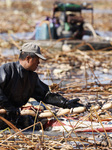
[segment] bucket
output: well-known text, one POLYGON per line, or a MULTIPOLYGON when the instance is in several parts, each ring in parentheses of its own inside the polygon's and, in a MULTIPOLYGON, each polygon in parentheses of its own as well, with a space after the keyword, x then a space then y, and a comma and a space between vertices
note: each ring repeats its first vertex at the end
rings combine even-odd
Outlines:
POLYGON ((52 39, 57 39, 56 29, 53 24, 54 23, 50 23, 49 25, 50 29, 50 34, 52 35, 49 35, 49 29, 47 24, 45 23, 40 26, 38 25, 37 24, 36 29, 35 40, 46 40, 51 38, 52 39))
POLYGON ((48 26, 46 23, 43 23, 41 26, 37 25, 36 27, 36 31, 35 38, 37 40, 44 40, 49 39, 49 35, 48 26))

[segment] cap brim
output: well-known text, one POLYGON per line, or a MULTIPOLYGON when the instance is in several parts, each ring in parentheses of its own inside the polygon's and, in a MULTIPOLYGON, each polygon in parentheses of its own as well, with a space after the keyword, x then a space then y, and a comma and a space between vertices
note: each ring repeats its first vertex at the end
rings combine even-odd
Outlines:
POLYGON ((46 60, 46 58, 40 54, 35 53, 37 56, 43 60, 46 60))

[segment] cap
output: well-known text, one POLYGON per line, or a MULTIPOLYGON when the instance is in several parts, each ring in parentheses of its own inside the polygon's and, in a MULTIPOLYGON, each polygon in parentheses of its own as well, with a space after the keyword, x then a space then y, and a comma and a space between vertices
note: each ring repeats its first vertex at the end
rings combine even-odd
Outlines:
POLYGON ((34 53, 40 58, 44 60, 45 60, 47 59, 43 56, 42 55, 40 51, 40 47, 35 43, 32 43, 31 42, 27 43, 23 44, 23 45, 21 49, 21 51, 26 52, 30 52, 34 53))

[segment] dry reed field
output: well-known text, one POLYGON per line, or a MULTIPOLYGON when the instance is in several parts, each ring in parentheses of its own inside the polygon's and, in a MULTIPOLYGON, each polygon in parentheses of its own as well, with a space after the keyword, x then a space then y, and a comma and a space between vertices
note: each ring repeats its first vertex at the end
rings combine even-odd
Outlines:
MULTIPOLYGON (((77 150, 81 149, 86 150, 108 150, 112 149, 112 128, 106 131, 105 124, 112 126, 112 82, 111 78, 112 74, 112 47, 108 47, 104 49, 94 49, 90 44, 83 42, 75 47, 74 47, 68 51, 57 51, 54 47, 59 41, 58 39, 51 47, 41 48, 42 52, 47 59, 47 62, 41 62, 37 71, 43 81, 47 80, 51 91, 61 93, 65 98, 70 99, 78 97, 80 98, 80 102, 85 105, 85 109, 81 112, 81 111, 73 113, 73 110, 66 111, 68 112, 61 115, 58 114, 58 112, 63 110, 62 109, 48 105, 46 105, 47 111, 51 113, 51 117, 42 118, 42 120, 46 119, 50 120, 51 118, 56 120, 63 130, 61 131, 45 131, 43 126, 41 122, 34 122, 34 124, 24 129, 18 129, 11 123, 7 120, 0 116, 0 119, 4 121, 9 127, 5 129, 0 131, 0 150, 54 150, 58 149, 63 150, 77 150), (69 124, 71 128, 70 130, 62 124, 61 119, 64 118, 68 119, 69 124), (81 51, 79 46, 88 44, 91 50, 87 51, 81 51), (41 127, 41 130, 36 132, 35 127, 38 123, 41 127), (85 128, 85 121, 87 121, 91 124, 86 124, 86 129, 89 129, 88 132, 82 132, 85 128), (94 127, 95 123, 98 123, 102 131, 94 127), (71 126, 71 120, 76 122, 75 126, 71 126), (27 130, 31 128, 32 126, 34 130, 27 130)), ((52 3, 50 0, 42 1, 38 1, 30 0, 28 1, 13 1, 11 4, 11 1, 6 3, 3 1, 0 2, 0 12, 4 15, 0 15, 0 33, 8 33, 6 34, 21 32, 34 32, 36 22, 44 17, 45 15, 50 16, 52 9, 52 3)), ((0 37, 0 65, 4 64, 4 63, 18 60, 18 54, 8 55, 3 55, 3 51, 7 49, 9 52, 13 48, 19 49, 24 42, 24 40, 19 40, 15 41, 11 38, 8 40, 4 40, 0 37)), ((111 23, 112 14, 95 13, 94 18, 94 26, 95 30, 109 31, 112 32, 112 28, 111 23)), ((101 9, 99 10, 108 9, 112 9, 111 0, 104 1, 106 0, 92 0, 95 9, 101 9)), ((42 112, 38 110, 35 116, 39 116, 42 112)), ((89 22, 89 16, 85 13, 85 17, 89 22)), ((78 3, 80 1, 75 1, 78 3)))

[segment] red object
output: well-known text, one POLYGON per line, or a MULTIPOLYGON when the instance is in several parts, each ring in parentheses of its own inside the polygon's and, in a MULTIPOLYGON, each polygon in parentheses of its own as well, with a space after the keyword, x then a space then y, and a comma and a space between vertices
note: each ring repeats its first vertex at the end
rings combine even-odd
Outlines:
MULTIPOLYGON (((44 125, 44 129, 49 130, 53 130, 51 131, 55 130, 59 130, 63 131, 62 130, 64 131, 64 127, 63 129, 62 125, 65 126, 66 129, 68 130, 73 129, 74 129, 75 132, 98 132, 96 131, 102 132, 106 132, 104 131, 108 132, 112 132, 112 122, 110 121, 111 122, 107 121, 103 122, 104 123, 103 126, 103 128, 101 124, 97 122, 93 122, 96 123, 96 125, 93 125, 93 129, 90 127, 85 127, 81 126, 83 127, 77 127, 79 128, 75 129, 75 125, 71 124, 74 122, 76 122, 77 125, 78 120, 76 120, 72 118, 67 118, 69 119, 59 119, 59 121, 58 121, 55 119, 48 120, 48 122, 44 125), (68 129, 67 128, 68 125, 68 129), (98 126, 97 124, 98 123, 98 126), (55 128, 56 127, 58 128, 55 128)), ((92 122, 89 121, 84 121, 85 124, 90 123, 92 122)))

